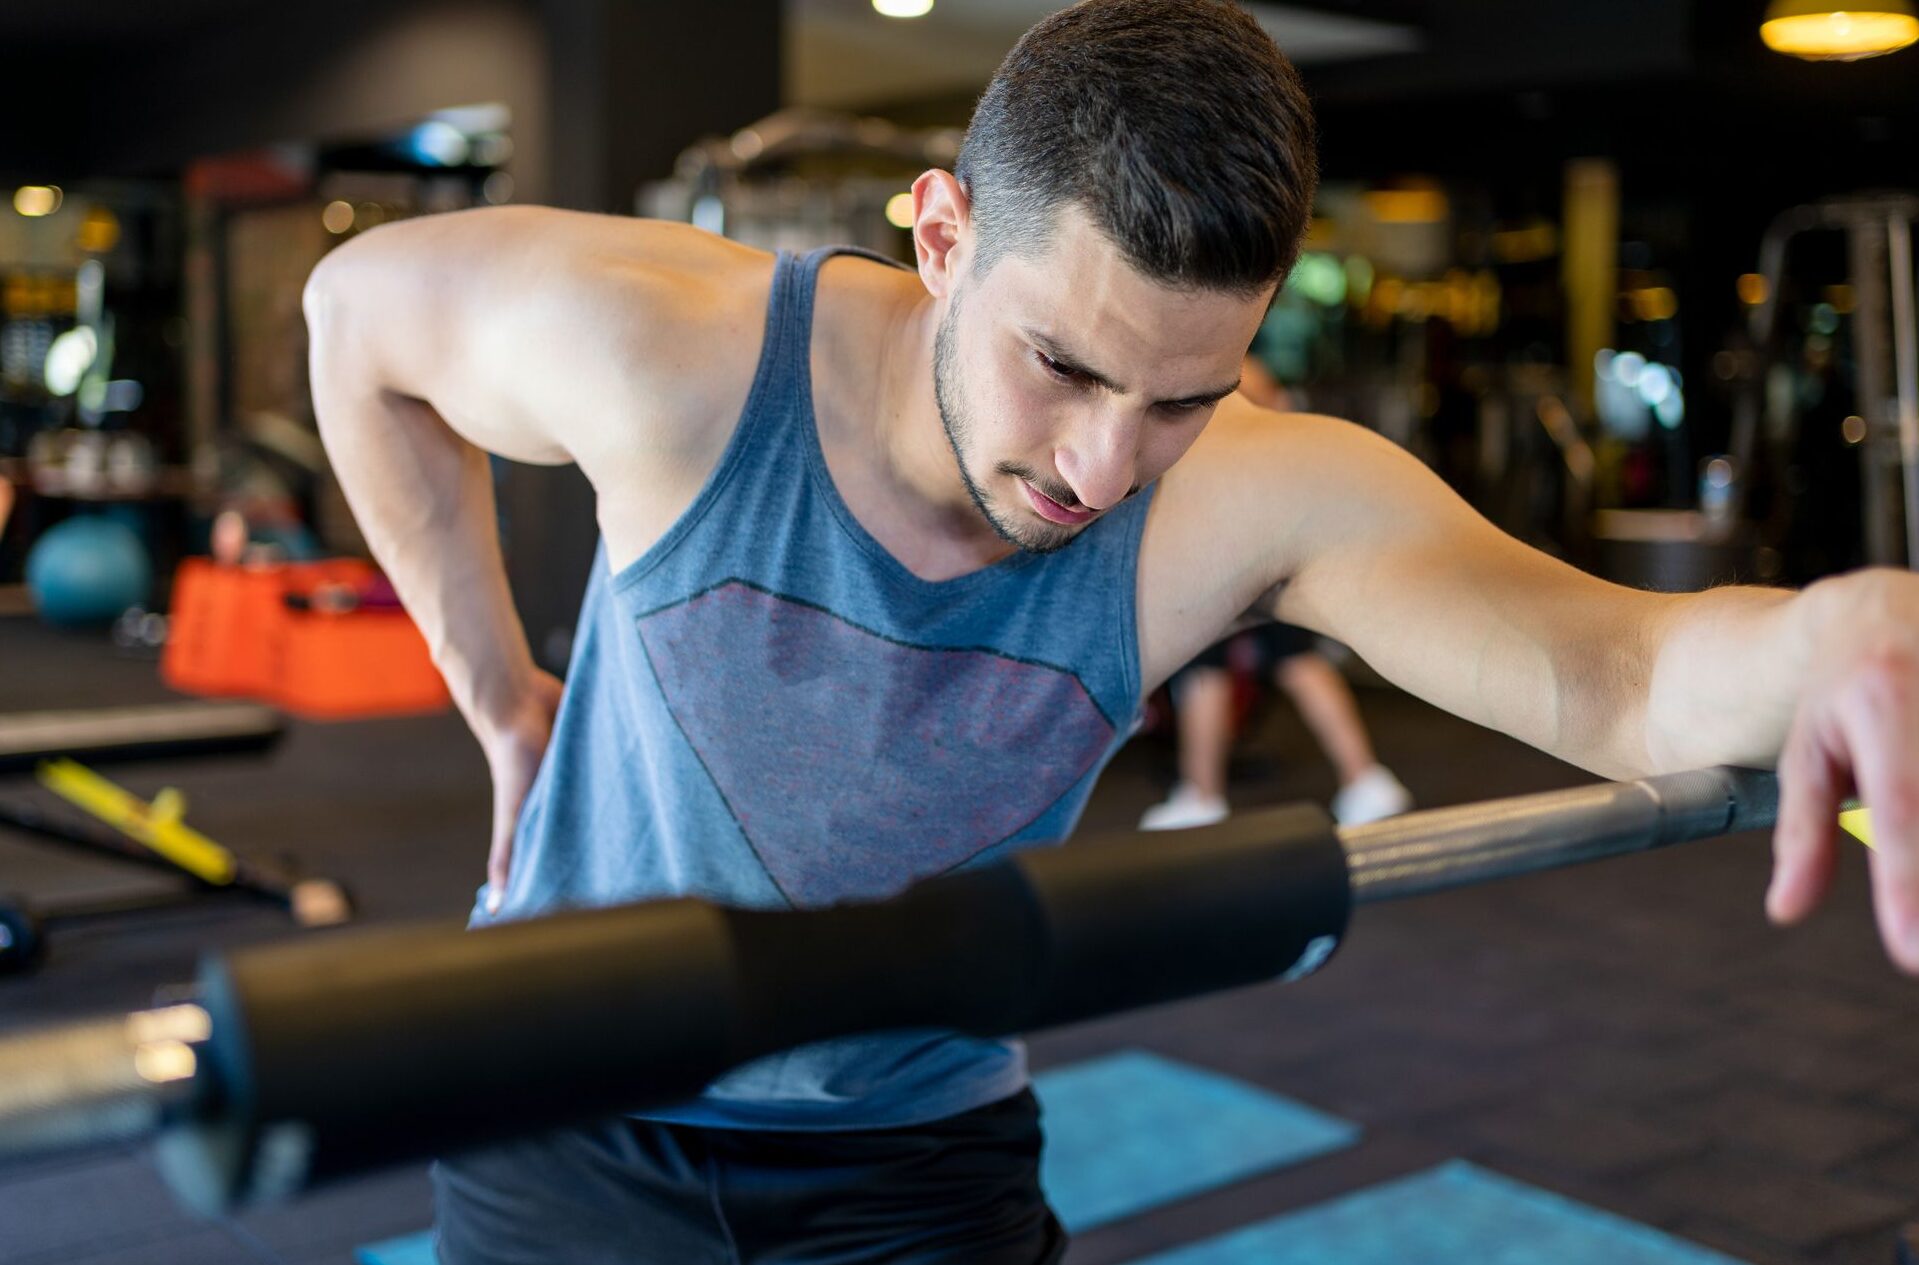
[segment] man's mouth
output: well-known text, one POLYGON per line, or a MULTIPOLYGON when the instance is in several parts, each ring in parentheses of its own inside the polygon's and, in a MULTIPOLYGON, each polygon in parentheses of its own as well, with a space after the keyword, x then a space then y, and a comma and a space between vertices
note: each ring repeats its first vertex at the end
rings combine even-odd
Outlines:
POLYGON ((1085 509, 1070 509, 1040 492, 1030 483, 1022 479, 1021 485, 1035 511, 1049 521, 1063 525, 1077 525, 1087 522, 1096 517, 1096 512, 1085 509))

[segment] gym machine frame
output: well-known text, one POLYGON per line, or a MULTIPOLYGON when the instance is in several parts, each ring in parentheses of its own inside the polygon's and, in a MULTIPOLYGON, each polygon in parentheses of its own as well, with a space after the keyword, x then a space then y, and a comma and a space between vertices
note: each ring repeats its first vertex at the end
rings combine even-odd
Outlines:
POLYGON ((1774 775, 1722 767, 1428 811, 1341 831, 1315 806, 1284 807, 1185 832, 1122 836, 1024 852, 1003 863, 926 881, 887 901, 808 911, 738 910, 686 898, 563 914, 477 930, 442 924, 330 933, 207 958, 192 1002, 0 1039, 0 1154, 158 1134, 158 1164, 178 1196, 202 1213, 285 1195, 370 1167, 686 1098, 729 1067, 794 1045, 880 1028, 935 1027, 997 1037, 1239 986, 1300 977, 1325 963, 1345 933, 1351 907, 1772 825, 1777 810, 1774 775))
MULTIPOLYGON (((1762 240, 1758 270, 1765 283, 1765 297, 1750 313, 1750 334, 1762 365, 1769 363, 1778 330, 1788 248, 1796 236, 1815 231, 1843 231, 1847 236, 1850 281, 1855 291, 1856 402, 1868 430, 1861 448, 1864 534, 1868 562, 1919 569, 1919 314, 1915 313, 1912 225, 1919 217, 1919 195, 1890 193, 1838 197, 1786 210, 1774 218, 1762 240), (1894 527, 1904 518, 1903 542, 1894 527)), ((1759 451, 1765 373, 1754 373, 1736 401, 1732 448, 1738 470, 1750 471, 1759 451)))

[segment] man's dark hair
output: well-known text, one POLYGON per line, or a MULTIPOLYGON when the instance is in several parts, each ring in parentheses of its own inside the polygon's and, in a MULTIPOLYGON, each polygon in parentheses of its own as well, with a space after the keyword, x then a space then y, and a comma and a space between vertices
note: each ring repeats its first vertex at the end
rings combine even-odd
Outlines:
POLYGON ((979 245, 976 266, 982 273, 1006 254, 1043 248, 1060 208, 1077 202, 1138 271, 1163 284, 1255 294, 1283 278, 1295 263, 1317 184, 1315 129, 1309 101, 1295 70, 1259 24, 1233 0, 1087 0, 1044 19, 1025 34, 1003 62, 975 109, 954 172, 971 199, 979 245))

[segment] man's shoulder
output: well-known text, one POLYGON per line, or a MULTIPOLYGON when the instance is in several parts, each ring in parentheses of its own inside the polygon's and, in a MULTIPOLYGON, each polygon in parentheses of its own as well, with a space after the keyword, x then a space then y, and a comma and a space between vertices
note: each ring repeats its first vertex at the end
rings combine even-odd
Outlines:
POLYGON ((566 413, 565 426, 580 412, 631 414, 635 409, 658 418, 699 418, 704 402, 729 395, 733 378, 752 375, 773 271, 773 256, 683 224, 533 206, 506 206, 420 217, 374 229, 328 256, 309 284, 310 310, 356 306, 410 380, 395 386, 449 398, 467 383, 489 398, 522 396, 566 413))
POLYGON ((1226 496, 1249 495, 1265 501, 1287 491, 1309 493, 1325 475, 1353 462, 1363 463, 1382 439, 1356 424, 1326 415, 1268 410, 1236 394, 1225 399, 1192 447, 1162 478, 1162 496, 1175 508, 1202 509, 1226 496))
POLYGON ((1160 679, 1219 636, 1249 609, 1269 607, 1276 592, 1312 555, 1334 505, 1364 505, 1363 489, 1383 440, 1357 425, 1324 415, 1272 412, 1235 395, 1225 400, 1193 446, 1160 480, 1142 542, 1140 588, 1144 667, 1150 679, 1160 679))
POLYGON ((536 253, 536 266, 554 283, 549 298, 567 304, 571 321, 591 321, 637 350, 682 347, 709 359, 729 336, 748 336, 756 345, 772 284, 774 256, 686 224, 527 206, 503 226, 536 253))
POLYGON ((1213 540, 1223 559, 1279 581, 1306 563, 1333 537, 1351 531, 1357 518, 1380 516, 1392 508, 1388 490, 1403 481, 1406 468, 1420 466, 1403 449, 1369 428, 1330 415, 1271 411, 1235 395, 1228 399, 1189 452, 1164 476, 1154 516, 1182 524, 1172 535, 1213 540))
MULTIPOLYGON (((678 452, 683 459, 717 449, 717 434, 742 406, 760 355, 775 257, 686 224, 526 206, 500 218, 495 231, 503 251, 525 252, 517 272, 526 284, 520 300, 536 310, 533 322, 552 333, 537 335, 557 353, 551 364, 574 366, 582 416, 567 423, 589 448, 608 448, 617 456, 653 449, 678 452)), ((512 320, 522 330, 529 324, 523 316, 512 320)))

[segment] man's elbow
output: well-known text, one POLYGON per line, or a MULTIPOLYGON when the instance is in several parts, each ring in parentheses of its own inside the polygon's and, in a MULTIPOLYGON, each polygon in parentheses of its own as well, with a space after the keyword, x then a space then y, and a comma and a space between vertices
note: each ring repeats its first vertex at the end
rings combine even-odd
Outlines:
POLYGON ((351 314, 357 311, 372 313, 378 308, 354 299, 355 274, 364 275, 348 254, 352 246, 342 246, 322 259, 312 270, 302 290, 302 308, 308 332, 308 374, 318 432, 331 449, 337 441, 339 428, 366 413, 364 403, 382 395, 387 383, 386 356, 382 354, 381 336, 351 314))
POLYGON ((302 309, 310 334, 317 335, 336 320, 340 308, 346 273, 350 270, 349 247, 342 246, 328 253, 311 269, 302 291, 302 309))
POLYGON ((340 244, 323 256, 310 272, 302 291, 302 306, 310 331, 316 331, 337 320, 348 296, 392 268, 394 250, 387 243, 389 232, 402 226, 403 222, 369 229, 340 244))
POLYGON ((329 349, 337 340, 341 302, 338 257, 337 252, 323 258, 310 273, 302 290, 302 309, 307 328, 309 371, 316 389, 320 386, 320 377, 329 358, 329 349))

